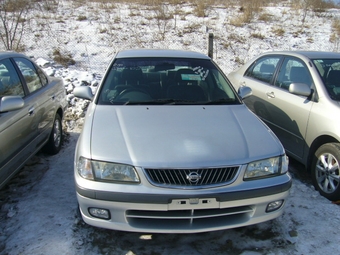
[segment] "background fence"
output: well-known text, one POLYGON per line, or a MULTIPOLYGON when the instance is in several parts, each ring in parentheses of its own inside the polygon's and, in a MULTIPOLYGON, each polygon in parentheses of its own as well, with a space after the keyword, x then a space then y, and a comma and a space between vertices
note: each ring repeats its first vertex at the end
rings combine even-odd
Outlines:
POLYGON ((246 61, 264 51, 279 50, 295 50, 300 49, 334 51, 338 49, 339 42, 338 37, 333 30, 332 21, 337 20, 339 15, 338 9, 332 9, 318 13, 293 8, 290 1, 273 1, 264 8, 259 9, 249 17, 246 11, 238 5, 229 6, 216 4, 212 6, 206 4, 201 7, 202 13, 199 12, 198 5, 189 3, 173 4, 161 3, 157 6, 143 5, 132 3, 127 4, 107 2, 63 1, 55 1, 54 8, 35 10, 27 14, 25 26, 20 49, 26 54, 35 58, 44 58, 55 61, 70 69, 75 69, 101 75, 116 52, 122 49, 133 48, 159 48, 192 50, 210 55, 217 62, 224 72, 228 73, 241 65, 246 61), (209 46, 209 39, 213 35, 214 43, 209 46))

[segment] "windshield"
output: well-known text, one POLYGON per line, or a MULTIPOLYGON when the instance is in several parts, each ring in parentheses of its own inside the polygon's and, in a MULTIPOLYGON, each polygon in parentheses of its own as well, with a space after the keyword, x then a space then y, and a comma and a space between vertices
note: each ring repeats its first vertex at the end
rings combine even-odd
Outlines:
POLYGON ((336 101, 340 101, 340 59, 315 59, 317 60, 313 60, 313 62, 317 69, 326 88, 328 93, 332 99, 336 101))
POLYGON ((124 104, 128 105, 139 104, 239 104, 240 102, 231 86, 227 81, 222 73, 210 60, 169 58, 125 58, 121 59, 117 59, 112 63, 99 92, 98 99, 98 104, 107 105, 115 105, 124 104))

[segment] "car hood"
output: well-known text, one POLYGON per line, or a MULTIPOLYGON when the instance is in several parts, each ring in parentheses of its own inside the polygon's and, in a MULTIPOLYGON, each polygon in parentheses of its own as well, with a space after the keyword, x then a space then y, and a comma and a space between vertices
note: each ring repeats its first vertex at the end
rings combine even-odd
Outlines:
POLYGON ((92 159, 128 164, 145 167, 199 167, 218 166, 249 163, 248 162, 273 156, 282 155, 284 151, 276 136, 254 115, 243 105, 226 106, 108 106, 100 106, 93 107, 91 135, 90 143, 92 159))

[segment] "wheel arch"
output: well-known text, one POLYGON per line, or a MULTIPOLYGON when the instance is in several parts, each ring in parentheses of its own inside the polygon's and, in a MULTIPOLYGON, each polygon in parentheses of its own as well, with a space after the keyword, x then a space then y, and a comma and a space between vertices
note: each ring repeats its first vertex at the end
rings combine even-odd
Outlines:
POLYGON ((64 116, 64 112, 62 108, 60 107, 59 107, 56 113, 57 114, 59 115, 62 120, 64 116))
POLYGON ((307 163, 306 167, 309 172, 311 171, 311 166, 313 159, 315 153, 318 148, 324 144, 329 143, 339 143, 339 141, 335 138, 331 136, 327 135, 323 135, 318 137, 312 142, 312 143, 310 147, 309 152, 307 159, 307 163))

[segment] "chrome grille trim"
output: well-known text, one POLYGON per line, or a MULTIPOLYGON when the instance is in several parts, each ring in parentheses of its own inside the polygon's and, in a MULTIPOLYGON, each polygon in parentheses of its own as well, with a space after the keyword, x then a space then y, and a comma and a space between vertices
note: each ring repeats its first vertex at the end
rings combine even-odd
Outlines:
POLYGON ((195 188, 204 186, 205 187, 217 186, 226 185, 232 183, 237 178, 240 167, 238 166, 229 166, 231 167, 211 168, 183 169, 163 169, 145 168, 144 171, 147 178, 152 184, 156 186, 177 188, 195 188))

